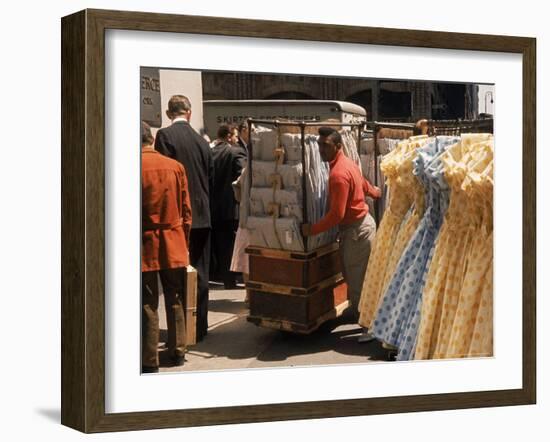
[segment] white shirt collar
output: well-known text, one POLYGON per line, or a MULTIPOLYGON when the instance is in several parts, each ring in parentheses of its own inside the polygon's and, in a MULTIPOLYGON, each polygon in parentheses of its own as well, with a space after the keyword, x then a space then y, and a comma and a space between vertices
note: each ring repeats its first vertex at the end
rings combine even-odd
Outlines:
POLYGON ((177 117, 172 120, 172 124, 173 124, 180 121, 188 122, 188 121, 185 117, 181 116, 179 117, 177 117))

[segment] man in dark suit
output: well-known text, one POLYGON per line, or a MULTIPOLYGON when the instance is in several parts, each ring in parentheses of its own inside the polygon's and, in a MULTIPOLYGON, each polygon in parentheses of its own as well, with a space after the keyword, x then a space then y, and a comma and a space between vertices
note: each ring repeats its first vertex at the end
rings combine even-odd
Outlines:
POLYGON ((223 281, 225 289, 236 288, 235 273, 231 272, 230 268, 236 232, 238 227, 238 203, 235 199, 232 184, 240 175, 246 161, 246 151, 241 147, 237 145, 238 139, 238 133, 236 128, 226 124, 219 126, 216 140, 212 152, 216 181, 212 193, 212 199, 214 203, 212 207, 212 253, 218 264, 218 272, 223 281))
POLYGON ((175 95, 170 98, 166 114, 172 123, 169 127, 158 130, 154 147, 161 153, 180 162, 184 167, 187 174, 189 191, 193 216, 190 237, 189 251, 191 265, 196 268, 198 276, 197 305, 197 343, 206 335, 208 326, 208 299, 209 295, 208 282, 210 258, 211 225, 210 206, 210 192, 214 184, 214 171, 211 150, 206 140, 202 137, 190 126, 191 112, 191 104, 188 98, 182 95, 175 95))

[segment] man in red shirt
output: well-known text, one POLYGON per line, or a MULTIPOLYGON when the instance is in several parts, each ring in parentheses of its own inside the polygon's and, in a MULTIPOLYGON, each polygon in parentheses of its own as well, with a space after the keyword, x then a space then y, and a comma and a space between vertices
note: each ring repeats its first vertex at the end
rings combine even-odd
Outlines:
POLYGON ((162 284, 167 319, 168 337, 167 347, 171 360, 175 366, 183 365, 186 348, 185 322, 186 288, 186 268, 189 264, 189 240, 192 218, 186 173, 184 167, 177 161, 167 157, 155 150, 153 146, 154 140, 150 128, 146 123, 142 123, 142 244, 141 248, 142 260, 142 373, 158 373, 159 358, 157 350, 159 339, 159 323, 158 310, 159 300, 158 273, 162 284))
POLYGON ((317 224, 302 224, 302 233, 306 236, 314 235, 328 230, 334 226, 339 225, 339 234, 340 252, 344 278, 348 286, 348 295, 354 314, 357 313, 358 306, 372 243, 376 232, 376 224, 369 212, 368 206, 365 202, 365 194, 374 198, 379 198, 381 193, 379 188, 369 183, 362 175, 357 165, 344 155, 342 137, 338 131, 329 127, 320 127, 319 132, 319 138, 318 143, 321 157, 323 161, 329 162, 330 168, 328 195, 329 201, 329 211, 317 224))

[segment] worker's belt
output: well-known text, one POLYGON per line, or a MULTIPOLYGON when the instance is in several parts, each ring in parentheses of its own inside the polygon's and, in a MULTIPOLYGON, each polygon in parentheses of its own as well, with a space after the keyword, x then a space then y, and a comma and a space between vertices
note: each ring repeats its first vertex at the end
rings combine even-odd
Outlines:
POLYGON ((162 230, 169 230, 183 225, 183 218, 180 218, 180 219, 172 223, 155 223, 143 225, 143 231, 162 230))
POLYGON ((362 216, 360 219, 348 224, 339 224, 338 227, 339 231, 342 232, 349 229, 353 228, 357 228, 361 226, 365 219, 367 215, 362 216))

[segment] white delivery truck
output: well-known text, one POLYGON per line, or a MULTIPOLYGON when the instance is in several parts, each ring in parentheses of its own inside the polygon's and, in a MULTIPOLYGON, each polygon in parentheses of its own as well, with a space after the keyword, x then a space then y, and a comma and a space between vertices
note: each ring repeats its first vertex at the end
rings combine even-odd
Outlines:
POLYGON ((279 119, 310 122, 312 121, 337 120, 344 123, 353 123, 366 122, 366 111, 363 107, 349 102, 328 100, 205 100, 203 104, 204 125, 205 131, 211 139, 215 139, 218 127, 223 124, 229 124, 236 125, 247 118, 264 119, 279 119))

